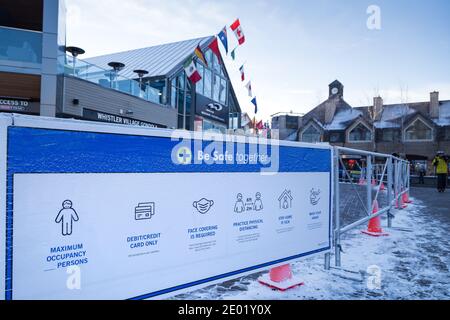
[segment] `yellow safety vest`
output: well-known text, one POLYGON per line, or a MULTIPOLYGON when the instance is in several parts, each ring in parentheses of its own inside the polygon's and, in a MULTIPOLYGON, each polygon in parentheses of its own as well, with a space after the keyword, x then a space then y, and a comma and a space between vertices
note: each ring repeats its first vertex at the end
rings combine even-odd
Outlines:
POLYGON ((438 175, 439 174, 447 174, 448 172, 447 162, 441 157, 436 157, 433 161, 433 165, 437 167, 436 171, 438 175))

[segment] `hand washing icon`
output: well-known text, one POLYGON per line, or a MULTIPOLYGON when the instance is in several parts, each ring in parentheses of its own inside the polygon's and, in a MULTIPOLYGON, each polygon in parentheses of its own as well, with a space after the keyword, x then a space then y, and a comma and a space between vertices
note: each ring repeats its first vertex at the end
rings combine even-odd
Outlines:
POLYGON ((199 201, 197 201, 193 203, 193 207, 197 209, 197 210, 200 214, 204 214, 208 213, 211 208, 214 204, 214 201, 203 198, 199 201))

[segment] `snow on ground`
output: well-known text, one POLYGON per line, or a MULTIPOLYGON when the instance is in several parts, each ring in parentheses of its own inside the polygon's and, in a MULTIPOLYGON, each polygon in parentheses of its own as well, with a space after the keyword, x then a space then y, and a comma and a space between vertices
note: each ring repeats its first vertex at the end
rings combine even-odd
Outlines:
MULTIPOLYGON (((443 227, 441 221, 423 213, 425 207, 423 202, 413 198, 414 203, 404 210, 395 210, 394 229, 385 229, 391 236, 376 238, 361 234, 360 229, 356 229, 343 236, 342 243, 344 252, 342 256, 342 268, 356 272, 366 271, 369 266, 375 265, 381 268, 381 289, 369 289, 367 283, 367 274, 358 281, 354 274, 344 272, 344 274, 353 275, 349 278, 336 275, 337 271, 325 271, 323 255, 310 258, 292 265, 294 274, 304 281, 305 285, 283 293, 272 290, 259 284, 257 280, 259 274, 239 279, 176 297, 176 299, 209 300, 223 299, 268 300, 304 300, 329 299, 333 300, 360 299, 450 299, 450 260, 449 225, 443 227)), ((382 226, 386 226, 386 222, 383 218, 382 226)))

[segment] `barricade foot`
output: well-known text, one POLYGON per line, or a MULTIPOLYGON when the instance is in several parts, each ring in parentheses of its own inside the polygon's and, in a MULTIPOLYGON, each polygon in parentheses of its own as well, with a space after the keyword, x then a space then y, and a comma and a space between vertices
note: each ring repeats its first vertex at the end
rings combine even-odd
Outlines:
POLYGON ((269 274, 265 274, 258 279, 258 282, 271 288, 277 290, 281 291, 285 291, 304 285, 304 283, 299 279, 293 276, 292 273, 291 268, 289 264, 271 269, 269 274))
MULTIPOLYGON (((381 227, 381 221, 380 216, 376 216, 376 217, 371 219, 369 222, 367 230, 364 230, 361 232, 367 235, 375 237, 388 236, 388 234, 383 232, 383 231, 381 227)), ((372 214, 374 214, 378 213, 379 207, 378 202, 379 201, 375 200, 373 205, 373 209, 372 214)))
POLYGON ((378 237, 389 236, 389 234, 388 233, 380 232, 371 232, 367 230, 362 230, 364 231, 360 231, 364 234, 374 237, 378 237))

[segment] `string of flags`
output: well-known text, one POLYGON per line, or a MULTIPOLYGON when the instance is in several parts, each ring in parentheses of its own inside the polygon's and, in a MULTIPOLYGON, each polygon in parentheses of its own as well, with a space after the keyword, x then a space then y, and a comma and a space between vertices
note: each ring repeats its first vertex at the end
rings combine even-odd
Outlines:
POLYGON ((245 76, 244 65, 242 65, 239 70, 240 70, 241 74, 241 79, 243 83, 245 80, 245 76))
MULTIPOLYGON (((202 78, 196 67, 194 60, 194 56, 203 62, 207 67, 208 65, 205 56, 199 44, 194 51, 194 55, 187 60, 184 66, 186 74, 190 81, 194 84, 201 80, 202 78)), ((228 57, 229 45, 228 39, 227 26, 225 26, 208 46, 208 47, 218 58, 219 64, 221 60, 221 55, 219 47, 219 39, 228 57)), ((245 43, 246 39, 239 18, 230 25, 230 29, 232 30, 236 37, 238 44, 230 53, 230 56, 233 61, 236 61, 236 50, 245 43)), ((254 108, 254 113, 258 114, 258 106, 256 96, 253 96, 252 84, 250 79, 245 86, 254 108)), ((239 69, 241 76, 241 81, 246 82, 245 63, 239 69)))

